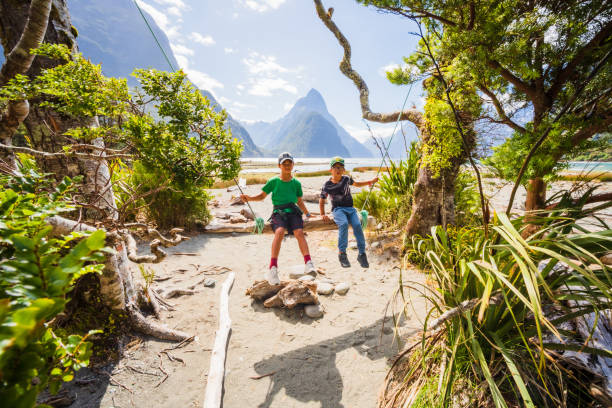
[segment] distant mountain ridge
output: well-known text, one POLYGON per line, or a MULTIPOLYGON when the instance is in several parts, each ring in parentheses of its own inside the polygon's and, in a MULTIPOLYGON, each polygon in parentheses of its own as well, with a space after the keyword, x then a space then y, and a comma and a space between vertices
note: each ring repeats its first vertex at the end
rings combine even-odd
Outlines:
POLYGON ((270 123, 261 121, 245 124, 255 143, 274 153, 289 150, 296 156, 309 157, 327 157, 335 155, 341 155, 347 157, 373 157, 372 152, 349 134, 328 111, 324 99, 317 90, 311 89, 305 97, 299 99, 286 115, 274 122, 270 123), (317 135, 313 134, 313 129, 318 129, 323 134, 317 135), (292 146, 293 150, 288 149, 287 146, 292 146))
MULTIPOLYGON (((81 53, 95 64, 101 64, 103 73, 108 76, 127 78, 130 85, 135 87, 136 81, 130 74, 137 68, 153 68, 170 72, 172 69, 147 27, 135 5, 131 1, 119 0, 94 1, 88 0, 68 0, 68 4, 72 23, 78 30, 77 42, 81 53)), ((246 129, 232 117, 228 115, 227 125, 231 130, 234 137, 242 141, 244 146, 243 157, 263 156, 262 152, 255 144, 246 129)), ((173 67, 178 70, 179 65, 171 49, 168 38, 151 16, 143 10, 149 24, 173 67)), ((201 90, 202 94, 208 97, 215 106, 217 111, 223 108, 207 90, 201 90)))

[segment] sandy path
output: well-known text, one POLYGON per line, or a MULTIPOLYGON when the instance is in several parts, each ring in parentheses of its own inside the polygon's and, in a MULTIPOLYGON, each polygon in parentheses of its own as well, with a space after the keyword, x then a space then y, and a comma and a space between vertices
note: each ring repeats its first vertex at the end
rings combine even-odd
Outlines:
MULTIPOLYGON (((398 350, 391 331, 392 321, 388 320, 383 331, 382 324, 386 304, 396 288, 399 271, 386 255, 371 254, 371 267, 367 270, 360 268, 355 260, 357 254, 355 249, 348 254, 354 266, 346 269, 339 267, 335 247, 335 231, 309 233, 308 239, 315 264, 325 269, 326 276, 336 282, 345 281, 352 285, 347 295, 320 296, 320 300, 327 312, 322 318, 314 320, 304 315, 302 310, 271 310, 251 301, 244 293, 254 280, 260 279, 268 262, 272 235, 198 236, 168 251, 197 253, 197 256, 170 255, 163 263, 153 266, 157 278, 171 278, 155 284, 155 288, 187 287, 201 280, 210 269, 209 265, 225 266, 236 272, 236 280, 230 296, 230 313, 233 323, 226 364, 224 407, 373 407, 387 369, 389 360, 398 350), (257 381, 249 377, 274 373, 257 381)), ((112 368, 113 382, 80 398, 73 406, 129 407, 198 407, 203 400, 210 355, 218 319, 219 293, 225 274, 210 276, 218 281, 214 288, 200 287, 196 295, 171 299, 177 310, 163 313, 163 320, 171 326, 197 335, 198 341, 168 353, 185 361, 170 361, 166 355, 157 353, 173 344, 146 338, 112 368), (163 383, 155 387, 164 377, 159 365, 170 375, 163 383)), ((286 276, 291 266, 301 267, 303 263, 295 239, 289 238, 284 242, 279 262, 282 275, 286 276)), ((402 332, 410 333, 422 326, 415 318, 404 322, 402 332)), ((404 278, 422 279, 422 275, 414 273, 404 278)))
MULTIPOLYGON (((209 276, 217 281, 214 288, 198 286, 198 294, 171 299, 177 310, 162 313, 162 320, 170 326, 195 334, 198 339, 182 348, 168 351, 175 361, 159 351, 175 345, 147 338, 129 345, 122 360, 104 369, 112 374, 112 380, 100 374, 92 376, 89 369, 82 369, 77 379, 82 383, 71 388, 78 392, 78 399, 71 407, 200 407, 203 401, 211 349, 217 324, 219 293, 225 274, 206 276, 212 265, 227 267, 236 273, 236 280, 230 296, 230 314, 233 322, 227 357, 224 408, 265 407, 373 407, 388 366, 388 361, 397 351, 388 319, 382 329, 385 307, 397 288, 399 273, 397 260, 389 255, 370 252, 370 269, 364 270, 355 262, 356 250, 348 251, 353 267, 344 269, 339 266, 335 247, 336 231, 310 232, 307 237, 315 264, 323 268, 327 277, 337 282, 348 282, 352 287, 346 295, 319 296, 327 314, 315 321, 304 315, 302 310, 271 310, 252 302, 244 293, 254 280, 260 280, 268 264, 271 235, 201 235, 168 250, 170 254, 181 252, 195 253, 195 256, 170 255, 164 262, 152 266, 158 279, 169 278, 155 284, 156 289, 185 288, 209 276), (273 374, 260 379, 250 377, 273 374)), ((279 261, 281 276, 286 278, 291 267, 304 265, 295 240, 291 238, 284 242, 279 261)), ((412 318, 403 323, 401 334, 409 334, 419 329, 424 311, 423 299, 413 298, 412 318)), ((486 186, 496 210, 501 211, 511 187, 487 181, 486 186)), ((269 200, 253 204, 258 215, 267 218, 271 205, 269 200)), ((326 178, 319 177, 302 179, 305 188, 318 188, 326 178)), ((404 271, 403 280, 423 281, 424 275, 414 271, 404 271)), ((233 193, 217 190, 214 195, 225 203, 233 193)), ((515 204, 515 210, 520 210, 524 193, 521 188, 515 204)), ((261 186, 247 186, 248 194, 255 194, 261 186)), ((359 174, 358 179, 365 180, 374 174, 359 174)), ((318 212, 317 204, 308 204, 310 210, 318 212)), ((611 183, 606 183, 602 190, 609 191, 611 183)))

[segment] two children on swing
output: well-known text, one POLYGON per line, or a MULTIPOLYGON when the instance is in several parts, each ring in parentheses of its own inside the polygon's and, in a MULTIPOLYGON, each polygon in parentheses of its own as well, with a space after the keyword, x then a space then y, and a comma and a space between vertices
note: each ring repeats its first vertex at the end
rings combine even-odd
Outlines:
MULTIPOLYGON (((303 230, 304 223, 302 217, 303 213, 307 220, 311 215, 304 204, 301 183, 291 175, 295 161, 290 153, 285 152, 280 154, 278 158, 279 176, 271 178, 262 188, 262 192, 255 196, 241 195, 242 201, 262 201, 268 194, 272 194, 273 212, 270 219, 274 233, 271 250, 271 257, 269 269, 265 273, 265 278, 271 285, 280 284, 278 273, 278 258, 282 241, 286 233, 293 234, 296 238, 305 263, 305 273, 316 276, 316 270, 312 261, 303 230)), ((353 206, 353 202, 349 185, 362 186, 371 185, 379 179, 377 178, 364 182, 356 182, 351 177, 344 175, 344 159, 335 156, 330 163, 332 176, 325 184, 322 189, 319 201, 320 212, 325 222, 331 222, 330 218, 325 214, 325 200, 329 195, 332 200, 332 212, 334 220, 338 226, 338 237, 339 259, 342 267, 351 267, 346 252, 348 237, 348 224, 352 226, 359 250, 358 261, 364 269, 369 266, 365 252, 365 239, 357 212, 353 206)))

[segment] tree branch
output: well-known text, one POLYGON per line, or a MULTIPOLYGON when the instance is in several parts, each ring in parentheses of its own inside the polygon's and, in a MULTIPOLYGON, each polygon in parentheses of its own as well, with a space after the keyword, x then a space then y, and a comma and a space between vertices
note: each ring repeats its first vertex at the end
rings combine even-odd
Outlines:
POLYGON ((576 90, 570 99, 554 118, 546 130, 542 134, 530 150, 528 154, 523 162, 516 179, 509 198, 506 214, 510 215, 515 195, 519 185, 530 161, 536 151, 548 136, 554 125, 569 109, 588 84, 594 77, 601 68, 605 65, 612 54, 612 50, 609 50, 593 69, 586 79, 576 90))
MULTIPOLYGON (((597 202, 610 201, 612 200, 612 193, 604 193, 602 194, 594 195, 588 198, 584 203, 584 204, 588 204, 597 202)), ((547 210, 553 210, 560 204, 558 203, 554 203, 544 208, 547 210)), ((574 200, 574 204, 577 204, 578 200, 574 200)))
POLYGON ((547 93, 548 98, 554 99, 563 88, 564 84, 571 78, 579 64, 583 62, 589 53, 596 50, 601 44, 612 36, 612 20, 610 20, 583 48, 579 50, 571 61, 562 69, 558 73, 556 78, 547 93))
POLYGON ((55 153, 40 151, 25 147, 13 146, 8 145, 0 143, 0 149, 4 149, 9 151, 13 151, 17 152, 30 154, 34 156, 48 158, 53 157, 68 156, 72 156, 85 159, 90 159, 103 161, 105 160, 117 158, 123 158, 130 159, 134 156, 130 154, 124 154, 120 153, 107 155, 100 155, 84 153, 72 152, 69 151, 65 152, 55 152, 55 153))
POLYGON ((344 50, 344 55, 340 65, 340 70, 347 78, 351 79, 359 91, 360 95, 360 101, 363 118, 374 122, 385 123, 394 122, 398 120, 407 120, 413 123, 420 128, 424 125, 424 118, 422 113, 415 109, 410 109, 387 113, 376 113, 371 111, 369 104, 369 90, 364 80, 351 66, 351 48, 348 41, 328 15, 320 0, 313 0, 318 16, 328 29, 333 33, 344 50))
POLYGON ((487 60, 487 64, 489 67, 498 71, 502 77, 512 84, 520 91, 524 93, 533 101, 537 100, 538 96, 535 88, 531 86, 524 82, 510 71, 502 66, 498 61, 492 60, 487 60))
POLYGON ((520 133, 525 133, 526 129, 519 125, 508 117, 501 104, 501 103, 494 93, 485 86, 481 84, 477 87, 490 98, 501 120, 500 122, 506 124, 516 131, 520 133))
POLYGON ((459 25, 455 22, 438 15, 432 13, 424 9, 408 6, 410 7, 410 11, 405 10, 397 7, 385 6, 376 6, 381 9, 390 11, 394 13, 398 14, 410 19, 426 17, 440 22, 446 25, 451 26, 456 26, 459 25), (422 15, 414 15, 409 13, 419 13, 422 15))
POLYGON ((18 42, 6 57, 6 60, 0 71, 0 86, 4 85, 17 74, 24 74, 28 71, 35 56, 30 53, 30 49, 35 49, 40 45, 44 38, 46 31, 52 4, 52 0, 32 0, 29 11, 29 15, 22 34, 18 42))

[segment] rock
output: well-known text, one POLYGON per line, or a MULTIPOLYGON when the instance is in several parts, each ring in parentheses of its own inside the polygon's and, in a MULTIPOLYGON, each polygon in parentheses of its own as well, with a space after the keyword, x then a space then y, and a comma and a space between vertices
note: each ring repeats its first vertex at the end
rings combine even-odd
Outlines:
POLYGON ((291 280, 293 281, 282 281, 277 285, 271 285, 266 281, 256 281, 251 288, 247 289, 246 294, 257 300, 262 300, 267 299, 264 303, 264 307, 277 307, 284 306, 292 308, 300 304, 317 304, 318 300, 316 292, 317 285, 311 282, 299 281, 291 280))
POLYGON ((318 284, 323 283, 327 283, 331 284, 335 283, 330 279, 325 277, 319 277, 315 282, 318 284))
POLYGON ((232 206, 239 205, 243 205, 244 203, 240 197, 238 196, 239 197, 234 197, 230 200, 229 205, 232 206))
POLYGON ((318 286, 317 284, 317 293, 321 295, 329 295, 334 291, 334 287, 330 284, 321 282, 318 286))
POLYGON ((371 248, 377 248, 381 246, 381 243, 379 241, 375 241, 377 242, 373 242, 371 245, 371 248))
POLYGON ((211 278, 206 278, 203 284, 206 287, 214 287, 216 283, 216 280, 211 278))
POLYGON ((383 224, 381 223, 379 223, 376 227, 377 230, 379 230, 383 229, 383 224))
POLYGON ((313 276, 309 275, 305 275, 298 278, 299 281, 310 282, 314 281, 315 278, 313 276))
POLYGON ((254 220, 255 218, 253 214, 250 209, 246 208, 244 208, 240 210, 240 214, 246 218, 250 220, 254 220))
POLYGON ((307 202, 318 203, 319 203, 320 193, 319 191, 310 190, 310 191, 307 190, 303 192, 303 200, 307 202))
POLYGON ((356 242, 354 243, 349 244, 349 249, 353 249, 354 250, 358 249, 357 243, 356 242))
POLYGON ((251 287, 247 289, 246 294, 257 300, 264 300, 276 294, 283 287, 283 283, 287 282, 282 282, 277 285, 271 285, 265 280, 260 281, 256 281, 251 287))
POLYGON ((345 295, 348 291, 350 289, 350 285, 349 284, 345 282, 342 282, 335 286, 335 292, 340 295, 345 295))
POLYGON ((307 316, 314 319, 323 316, 324 312, 324 311, 323 307, 319 304, 315 304, 317 305, 309 305, 305 306, 304 310, 307 316))
POLYGON ((247 218, 242 215, 237 214, 230 217, 230 223, 234 224, 239 223, 245 223, 248 221, 247 218))

